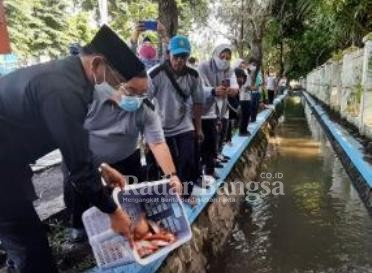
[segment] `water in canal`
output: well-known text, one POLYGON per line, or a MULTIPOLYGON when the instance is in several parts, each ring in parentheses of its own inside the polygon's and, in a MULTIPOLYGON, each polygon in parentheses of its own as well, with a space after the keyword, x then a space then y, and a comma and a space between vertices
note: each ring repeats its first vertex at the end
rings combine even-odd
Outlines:
POLYGON ((250 204, 253 210, 243 209, 237 220, 231 237, 221 255, 210 268, 210 272, 217 273, 320 273, 365 273, 372 272, 372 218, 367 212, 345 171, 315 119, 301 103, 299 97, 290 97, 286 102, 284 115, 278 127, 276 136, 271 138, 270 143, 271 156, 266 162, 262 172, 265 177, 268 172, 273 176, 284 176, 280 180, 284 185, 284 195, 269 195, 250 204))

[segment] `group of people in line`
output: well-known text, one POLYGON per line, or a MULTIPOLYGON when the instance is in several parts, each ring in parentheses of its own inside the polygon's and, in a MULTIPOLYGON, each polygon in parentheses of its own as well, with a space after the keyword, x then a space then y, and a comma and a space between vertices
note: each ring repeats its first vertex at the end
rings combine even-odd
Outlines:
MULTIPOLYGON (((252 58, 248 60, 238 59, 232 64, 232 47, 227 44, 216 46, 209 60, 196 64, 196 58, 191 58, 191 45, 187 37, 180 35, 168 39, 164 26, 158 21, 157 30, 161 39, 160 47, 156 48, 150 38, 146 37, 138 44, 139 35, 146 29, 139 22, 127 46, 107 25, 102 26, 90 43, 82 47, 73 47, 72 55, 63 59, 21 69, 0 78, 0 239, 10 258, 20 272, 50 273, 57 272, 45 232, 32 204, 36 196, 31 180, 32 174, 29 164, 58 147, 63 155, 64 191, 65 203, 72 217, 71 242, 84 240, 84 231, 81 217, 83 212, 93 205, 110 215, 113 230, 130 238, 130 219, 127 213, 116 205, 106 187, 123 186, 127 183, 123 175, 134 177, 137 182, 169 179, 171 187, 193 206, 195 201, 192 196, 194 185, 203 186, 211 184, 219 177, 214 170, 223 166, 230 158, 222 153, 224 144, 232 145, 232 136, 235 128, 241 137, 249 137, 248 124, 255 121, 262 99, 264 80, 257 70, 258 62, 252 58), (101 176, 105 181, 107 186, 102 185, 101 176)), ((272 104, 276 92, 280 92, 275 79, 269 76, 266 81, 268 92, 268 103, 272 104)))

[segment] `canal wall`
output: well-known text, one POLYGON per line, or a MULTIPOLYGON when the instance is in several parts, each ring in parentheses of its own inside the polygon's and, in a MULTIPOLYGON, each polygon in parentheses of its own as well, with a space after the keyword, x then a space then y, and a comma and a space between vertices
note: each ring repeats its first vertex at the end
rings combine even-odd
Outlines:
MULTIPOLYGON (((236 216, 239 214, 242 202, 245 196, 225 192, 213 200, 202 212, 192 226, 193 236, 190 242, 173 252, 166 260, 158 272, 165 273, 202 273, 208 271, 208 261, 218 257, 231 233, 234 225, 236 216)), ((267 123, 261 128, 245 151, 243 153, 231 172, 225 180, 228 183, 235 183, 235 181, 249 182, 250 181, 257 181, 257 172, 265 156, 270 132, 276 122, 275 117, 272 116, 269 123, 267 123)))
POLYGON ((364 147, 340 125, 337 123, 331 120, 326 110, 323 106, 312 97, 308 92, 304 91, 303 96, 309 107, 323 129, 326 135, 341 161, 346 171, 350 177, 361 198, 369 212, 372 216, 372 164, 365 160, 364 147))
POLYGON ((208 271, 208 260, 218 256, 231 233, 235 219, 239 212, 244 195, 235 194, 226 190, 222 190, 233 186, 237 181, 245 183, 252 181, 257 181, 257 172, 261 163, 265 156, 268 143, 269 135, 272 134, 284 109, 284 100, 286 93, 275 99, 274 104, 260 112, 255 123, 250 124, 248 128, 251 133, 250 137, 241 137, 234 135, 232 142, 233 146, 225 145, 223 153, 231 157, 228 163, 226 163, 222 169, 217 169, 217 173, 220 178, 208 189, 200 190, 199 195, 200 198, 198 204, 194 207, 184 204, 185 210, 192 227, 193 236, 190 241, 174 251, 167 257, 160 258, 156 261, 145 266, 137 264, 131 264, 115 268, 102 271, 97 268, 87 271, 91 273, 103 272, 108 273, 150 273, 157 271, 163 273, 202 273, 208 271))
POLYGON ((311 94, 328 106, 331 110, 335 112, 358 130, 361 135, 372 139, 372 32, 363 38, 364 44, 364 48, 351 47, 341 52, 336 54, 324 64, 316 68, 304 77, 301 81, 302 86, 311 94))

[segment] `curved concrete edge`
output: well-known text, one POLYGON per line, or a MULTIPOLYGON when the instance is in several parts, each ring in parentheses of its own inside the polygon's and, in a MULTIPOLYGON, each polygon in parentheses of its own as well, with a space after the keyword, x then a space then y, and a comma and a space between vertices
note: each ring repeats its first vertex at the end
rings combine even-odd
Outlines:
MULTIPOLYGON (((240 157, 245 150, 255 138, 260 130, 266 123, 274 112, 276 107, 283 102, 284 98, 288 95, 286 91, 284 94, 277 97, 274 101, 274 105, 268 106, 268 108, 260 112, 258 115, 255 123, 250 123, 248 128, 251 133, 251 135, 247 137, 241 137, 235 134, 232 139, 233 146, 224 145, 223 153, 232 158, 224 166, 222 169, 217 169, 217 172, 220 177, 218 181, 207 190, 203 191, 203 197, 198 204, 193 208, 187 204, 183 204, 190 223, 193 223, 209 203, 209 202, 216 194, 218 190, 230 173, 234 166, 239 160, 240 157)), ((95 268, 87 271, 87 273, 152 273, 157 271, 168 256, 165 256, 145 266, 142 266, 138 264, 130 264, 110 269, 102 270, 95 268)))
POLYGON ((365 160, 364 161, 363 146, 341 126, 330 119, 327 113, 322 106, 316 103, 316 102, 307 91, 303 91, 303 95, 310 108, 325 131, 327 136, 338 155, 356 188, 360 196, 370 213, 372 214, 372 165, 365 160))

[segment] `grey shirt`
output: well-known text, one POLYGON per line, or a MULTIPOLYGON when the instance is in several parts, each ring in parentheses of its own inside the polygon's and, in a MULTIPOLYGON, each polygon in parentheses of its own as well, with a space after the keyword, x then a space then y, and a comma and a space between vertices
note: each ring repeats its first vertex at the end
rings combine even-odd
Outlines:
POLYGON ((142 131, 146 142, 151 144, 156 143, 160 143, 165 141, 160 119, 157 113, 143 104, 137 112, 128 112, 123 110, 114 102, 110 99, 110 95, 95 91, 95 99, 90 108, 85 121, 85 127, 89 132, 89 137, 90 147, 95 157, 95 161, 102 162, 115 163, 128 157, 136 150, 141 133, 142 131))
POLYGON ((152 77, 152 85, 149 92, 149 98, 156 98, 156 103, 158 106, 163 129, 166 137, 174 136, 183 133, 194 130, 192 108, 193 110, 193 104, 204 104, 204 97, 202 83, 198 75, 197 71, 191 68, 191 73, 187 73, 181 76, 175 76, 177 82, 180 87, 188 97, 185 101, 176 91, 164 70, 161 70, 156 73, 152 73, 159 67, 159 65, 150 70, 149 72, 152 77))

